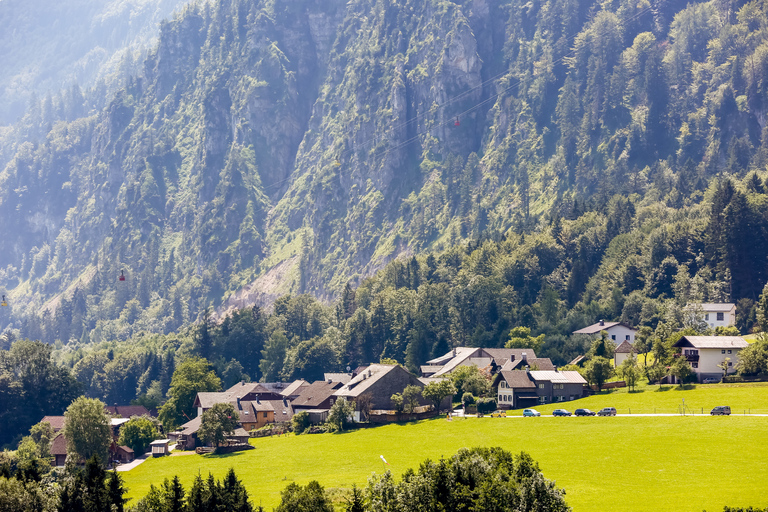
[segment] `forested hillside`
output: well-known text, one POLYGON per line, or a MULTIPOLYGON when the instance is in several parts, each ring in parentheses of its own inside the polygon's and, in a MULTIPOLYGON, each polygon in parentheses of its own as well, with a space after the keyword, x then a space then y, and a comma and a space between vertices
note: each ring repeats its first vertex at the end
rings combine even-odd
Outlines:
MULTIPOLYGON (((191 5, 162 27, 159 42, 136 75, 99 112, 54 123, 42 138, 21 143, 0 176, 1 286, 10 303, 0 311, 0 324, 21 335, 71 345, 126 340, 140 333, 170 333, 197 319, 209 305, 221 315, 226 308, 272 304, 281 294, 311 293, 325 302, 357 287, 360 310, 371 314, 394 293, 404 308, 436 308, 430 325, 404 323, 375 343, 361 334, 360 362, 384 354, 410 357, 410 366, 451 344, 499 344, 512 324, 556 325, 559 333, 601 315, 656 322, 650 302, 679 295, 672 286, 689 278, 694 296, 755 303, 768 277, 764 180, 768 16, 763 2, 737 3, 522 2, 342 0, 322 2, 225 0, 191 5)), ((352 309, 349 320, 366 316, 352 309)))

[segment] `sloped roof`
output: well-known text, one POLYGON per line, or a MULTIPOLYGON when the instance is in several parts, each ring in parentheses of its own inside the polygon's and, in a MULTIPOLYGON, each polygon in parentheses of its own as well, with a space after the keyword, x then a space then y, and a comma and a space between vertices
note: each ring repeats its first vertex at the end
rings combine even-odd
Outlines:
POLYGON ((533 348, 483 348, 483 352, 495 360, 496 364, 500 366, 511 360, 517 360, 522 359, 524 353, 528 359, 535 359, 536 355, 533 348))
POLYGON ((729 312, 735 308, 735 304, 729 303, 702 303, 700 304, 692 304, 685 307, 690 308, 700 307, 704 312, 729 312))
POLYGON ((510 349, 506 348, 488 348, 456 347, 455 349, 440 357, 427 362, 428 372, 437 377, 450 373, 458 367, 471 364, 483 368, 488 366, 494 361, 499 367, 511 360, 521 359, 524 353, 529 358, 535 358, 535 351, 531 348, 514 348, 510 349), (433 367, 443 365, 439 370, 433 371, 433 367))
POLYGON ((129 447, 123 445, 119 445, 118 448, 119 449, 127 453, 129 453, 133 454, 134 452, 134 450, 129 447))
POLYGON ((734 336, 684 336, 674 345, 677 347, 690 347, 702 349, 738 349, 745 348, 749 345, 742 337, 734 336))
POLYGON ((519 359, 508 361, 502 366, 502 371, 511 371, 517 369, 524 369, 527 364, 531 368, 536 367, 540 370, 547 370, 554 371, 555 367, 550 358, 527 358, 527 360, 519 359))
POLYGON ((44 416, 39 422, 48 422, 51 426, 55 433, 63 429, 65 422, 65 416, 44 416))
POLYGON ((180 426, 178 432, 186 435, 190 435, 196 433, 199 429, 201 425, 202 416, 197 416, 197 417, 180 426))
POLYGON ((626 340, 625 339, 622 343, 617 346, 614 352, 617 353, 634 353, 634 350, 633 345, 626 340))
POLYGON ((118 405, 116 406, 106 406, 105 408, 109 414, 123 418, 130 418, 134 416, 143 416, 141 415, 151 416, 150 411, 145 407, 141 405, 118 405))
POLYGON ((267 401, 271 407, 274 412, 274 421, 279 423, 284 422, 290 421, 294 414, 294 412, 291 403, 287 400, 271 400, 267 401))
POLYGON ((324 380, 328 381, 337 382, 341 382, 343 385, 350 381, 353 377, 350 373, 324 373, 324 380))
POLYGON ((525 388, 535 388, 536 386, 529 376, 529 372, 523 371, 504 371, 503 369, 500 373, 502 377, 510 388, 516 389, 525 388))
MULTIPOLYGON (((392 371, 398 371, 398 365, 376 364, 371 364, 364 372, 354 377, 351 381, 339 388, 335 394, 338 396, 352 396, 357 397, 364 393, 379 380, 392 371)), ((400 370, 408 372, 401 368, 400 370)))
POLYGON ((66 444, 66 439, 63 434, 64 433, 59 433, 53 440, 51 445, 50 452, 52 456, 59 455, 67 455, 66 444))
POLYGON ((536 381, 547 381, 555 383, 587 384, 586 380, 576 371, 531 371, 530 373, 532 378, 536 381))
POLYGON ((337 382, 317 381, 302 389, 301 394, 296 398, 292 402, 293 407, 317 407, 334 394, 343 384, 337 382))
POLYGON ((201 407, 204 409, 209 409, 214 405, 218 403, 231 403, 232 401, 236 401, 236 397, 240 394, 228 391, 223 392, 198 392, 193 405, 195 407, 201 407))
POLYGON ((603 330, 608 330, 616 326, 622 326, 633 331, 637 331, 638 330, 628 325, 621 322, 603 322, 602 325, 600 321, 592 325, 578 330, 573 332, 573 334, 594 334, 598 333, 603 330))
POLYGON ((301 379, 293 382, 281 392, 281 395, 287 397, 293 395, 298 395, 302 389, 310 385, 306 380, 301 379))

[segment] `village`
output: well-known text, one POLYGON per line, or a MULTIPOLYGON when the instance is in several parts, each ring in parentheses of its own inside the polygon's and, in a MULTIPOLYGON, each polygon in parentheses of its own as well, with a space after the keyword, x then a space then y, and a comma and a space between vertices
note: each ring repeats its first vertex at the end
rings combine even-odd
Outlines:
MULTIPOLYGON (((139 405, 107 406, 113 440, 109 450, 110 462, 121 471, 129 470, 146 458, 168 455, 172 450, 222 453, 251 448, 249 438, 288 433, 320 433, 354 424, 368 426, 430 418, 443 414, 446 418, 489 415, 506 417, 507 411, 524 409, 524 416, 538 416, 535 406, 571 402, 590 395, 601 388, 584 378, 581 355, 564 368, 558 368, 549 358, 537 357, 534 348, 489 348, 457 347, 442 356, 428 361, 420 367, 420 375, 415 375, 393 360, 357 367, 342 373, 325 373, 323 380, 311 382, 301 379, 290 382, 240 382, 221 392, 197 392, 184 424, 166 431, 156 419, 157 413, 139 405), (150 418, 157 426, 157 433, 140 453, 128 446, 119 444, 122 429, 132 418, 150 418), (200 435, 209 411, 218 408, 225 411, 230 425, 218 425, 218 436, 200 435), (335 408, 343 414, 340 423, 334 427, 330 418, 335 408)), ((675 343, 677 355, 690 369, 686 381, 706 384, 717 382, 736 371, 740 350, 748 346, 744 338, 737 336, 702 336, 684 335, 675 343)), ((612 346, 612 367, 619 370, 628 358, 633 363, 638 354, 633 345, 638 330, 622 323, 601 321, 574 332, 612 346)), ((64 432, 65 416, 45 416, 40 422, 50 424, 54 434, 50 449, 54 466, 65 466, 68 450, 64 432)), ((731 304, 703 304, 695 306, 710 329, 732 326, 736 307, 731 304)), ((619 371, 612 371, 616 379, 601 385, 606 389, 627 386, 619 371)), ((658 380, 670 384, 678 382, 673 374, 667 373, 658 380)), ((607 407, 598 414, 616 415, 615 407, 607 407)), ((571 416, 571 411, 556 408, 554 415, 571 416)), ((576 409, 576 415, 595 415, 587 409, 576 409)))

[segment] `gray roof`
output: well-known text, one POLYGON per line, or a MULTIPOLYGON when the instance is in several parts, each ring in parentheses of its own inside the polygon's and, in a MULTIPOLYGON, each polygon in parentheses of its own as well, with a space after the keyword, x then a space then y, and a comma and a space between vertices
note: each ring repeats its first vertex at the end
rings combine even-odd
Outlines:
POLYGON ((531 368, 536 367, 540 370, 549 370, 554 371, 555 367, 550 358, 527 358, 526 360, 518 359, 511 361, 507 361, 502 367, 502 371, 511 371, 517 369, 525 369, 526 364, 531 368))
POLYGON ((510 388, 516 389, 525 388, 535 388, 536 386, 529 376, 529 372, 523 371, 501 371, 500 373, 502 377, 506 382, 510 388))
POLYGON ((218 403, 230 403, 236 400, 237 396, 241 396, 241 393, 226 391, 224 392, 198 392, 195 399, 194 404, 195 407, 201 407, 206 410, 211 408, 214 405, 218 403))
POLYGON ((623 326, 633 331, 637 331, 638 330, 628 325, 624 324, 620 322, 603 322, 602 325, 600 321, 592 325, 578 330, 573 332, 573 334, 594 334, 598 333, 603 330, 608 330, 613 327, 618 326, 623 326))
POLYGON ((702 303, 700 304, 692 304, 687 306, 687 308, 694 308, 699 307, 705 312, 729 312, 735 308, 735 304, 729 303, 702 303))
POLYGON ((345 384, 352 379, 352 373, 324 373, 324 380, 328 381, 337 382, 342 382, 340 383, 345 384))
POLYGON ((674 345, 677 347, 690 347, 702 349, 738 349, 745 348, 749 345, 742 337, 734 336, 684 336, 674 345))
POLYGON ((337 382, 317 381, 302 389, 301 394, 291 402, 294 407, 306 407, 310 408, 317 407, 329 398, 334 395, 336 391, 342 384, 337 382))
POLYGON ((586 380, 576 371, 531 371, 530 373, 532 378, 536 381, 548 381, 554 383, 587 384, 586 380))
POLYGON ((295 381, 282 391, 280 395, 287 397, 292 395, 296 395, 300 394, 300 390, 310 385, 306 380, 301 379, 295 381))
POLYGON ((493 362, 500 366, 513 359, 521 359, 524 353, 529 358, 535 358, 534 350, 530 348, 515 348, 511 349, 503 348, 488 348, 456 347, 455 349, 438 358, 428 361, 426 365, 433 376, 437 377, 450 373, 458 367, 464 365, 473 365, 483 368, 488 366, 493 362), (442 365, 442 368, 433 372, 431 367, 442 365))
POLYGON ((355 377, 349 382, 336 391, 336 396, 352 396, 356 397, 361 395, 382 378, 390 372, 398 368, 398 365, 376 364, 370 364, 367 369, 355 377))

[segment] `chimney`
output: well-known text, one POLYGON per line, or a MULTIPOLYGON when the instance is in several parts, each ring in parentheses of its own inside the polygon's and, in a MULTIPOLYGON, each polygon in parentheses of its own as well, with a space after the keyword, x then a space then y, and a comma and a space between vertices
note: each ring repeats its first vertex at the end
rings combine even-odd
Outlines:
POLYGON ((241 408, 241 397, 237 396, 239 397, 236 397, 237 403, 237 409, 240 410, 241 408))
POLYGON ((454 348, 452 353, 454 358, 455 356, 456 358, 457 352, 456 348, 454 348))
POLYGON ((515 356, 516 355, 512 354, 510 360, 510 361, 514 362, 512 361, 515 361, 515 356))
POLYGON ((372 372, 369 368, 368 372, 368 376, 370 377, 372 376, 372 372))
POLYGON ((605 322, 602 318, 599 322, 600 327, 601 326, 604 326, 605 324, 605 322))
POLYGON ((521 354, 521 358, 524 363, 528 362, 527 361, 527 354, 528 353, 524 352, 521 354))
POLYGON ((558 369, 556 365, 554 365, 554 371, 557 372, 558 370, 558 369))

